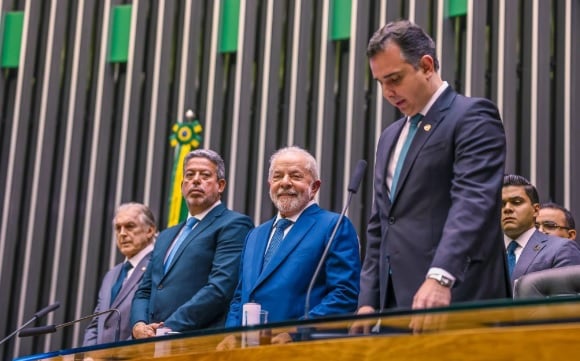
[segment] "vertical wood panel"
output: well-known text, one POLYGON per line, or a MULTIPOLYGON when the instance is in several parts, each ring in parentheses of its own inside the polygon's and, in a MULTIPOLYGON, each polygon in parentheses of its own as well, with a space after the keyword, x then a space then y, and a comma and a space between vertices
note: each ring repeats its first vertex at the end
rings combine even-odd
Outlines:
MULTIPOLYGON (((269 156, 278 148, 292 143, 310 150, 319 160, 323 184, 319 197, 320 206, 340 212, 350 175, 358 159, 366 159, 370 165, 360 190, 348 211, 364 245, 367 220, 372 199, 372 174, 376 142, 382 130, 401 115, 384 99, 370 73, 365 52, 369 36, 388 21, 407 16, 423 26, 437 42, 442 77, 458 90, 477 96, 488 96, 498 103, 505 125, 508 149, 506 171, 519 173, 536 182, 542 198, 562 203, 576 213, 580 208, 580 191, 574 181, 580 177, 579 147, 573 138, 580 130, 574 115, 580 113, 580 72, 573 61, 579 57, 580 11, 579 1, 514 1, 502 0, 472 1, 467 15, 445 18, 442 0, 418 1, 390 0, 353 1, 350 38, 333 42, 329 37, 330 0, 242 0, 238 49, 231 53, 217 53, 220 1, 186 0, 94 0, 0 1, 0 15, 7 11, 24 11, 25 21, 20 66, 0 73, 0 289, 15 290, 0 298, 0 337, 9 333, 41 307, 58 300, 62 308, 47 316, 42 324, 61 323, 92 313, 102 276, 120 257, 114 243, 111 220, 116 204, 126 201, 143 201, 150 204, 162 230, 166 224, 168 187, 173 159, 168 140, 171 124, 182 119, 187 108, 195 111, 203 126, 204 146, 220 152, 226 161, 228 184, 223 201, 230 207, 253 216, 256 225, 276 213, 268 196, 266 177, 269 156), (110 7, 123 4, 133 5, 133 30, 128 63, 107 63, 110 7)), ((0 347, 0 359, 79 345, 86 322, 51 335, 12 341, 0 347)))

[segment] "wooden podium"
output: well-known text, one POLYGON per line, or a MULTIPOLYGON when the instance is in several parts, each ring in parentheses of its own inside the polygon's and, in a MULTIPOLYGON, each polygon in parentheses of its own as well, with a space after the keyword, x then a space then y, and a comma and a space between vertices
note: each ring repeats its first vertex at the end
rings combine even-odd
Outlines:
POLYGON ((580 297, 539 300, 514 301, 506 300, 483 303, 466 303, 444 308, 421 312, 405 310, 359 317, 355 316, 330 318, 296 322, 271 324, 266 327, 225 329, 165 336, 147 340, 128 341, 98 346, 56 351, 44 354, 21 357, 16 361, 33 360, 225 360, 278 360, 363 361, 389 360, 575 360, 580 359, 580 297), (294 341, 286 344, 268 344, 269 338, 261 338, 261 344, 256 346, 243 346, 239 340, 251 338, 261 333, 275 335, 282 333, 289 333, 294 341), (237 341, 233 348, 225 351, 215 350, 218 344, 229 335, 234 335, 237 341), (369 326, 373 330, 365 334, 348 333, 355 322, 369 326), (420 332, 413 332, 409 327, 410 323, 421 324, 424 329, 420 332))

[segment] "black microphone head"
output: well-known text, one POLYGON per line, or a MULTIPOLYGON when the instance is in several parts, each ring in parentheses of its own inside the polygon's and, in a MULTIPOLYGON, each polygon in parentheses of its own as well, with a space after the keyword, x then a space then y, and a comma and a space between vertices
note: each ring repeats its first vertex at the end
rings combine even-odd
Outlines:
POLYGON ((361 159, 357 164, 355 171, 354 171, 349 184, 348 189, 349 192, 355 193, 357 192, 367 166, 367 162, 366 161, 361 159))
POLYGON ((18 336, 21 337, 25 337, 41 335, 49 333, 53 333, 56 332, 56 326, 54 325, 47 325, 49 326, 36 327, 32 327, 26 328, 19 332, 18 336))
POLYGON ((34 316, 36 318, 40 318, 53 311, 60 307, 60 302, 56 301, 58 302, 52 303, 54 304, 49 305, 35 313, 34 316))

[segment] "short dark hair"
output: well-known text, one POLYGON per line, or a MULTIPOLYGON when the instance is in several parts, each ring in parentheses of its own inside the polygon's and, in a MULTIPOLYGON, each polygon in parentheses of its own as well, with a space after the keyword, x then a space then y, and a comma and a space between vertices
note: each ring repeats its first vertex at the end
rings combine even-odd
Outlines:
POLYGON ((387 48, 390 42, 395 43, 400 48, 405 61, 412 65, 416 70, 419 66, 420 60, 424 55, 428 55, 432 57, 435 71, 439 71, 439 62, 436 53, 435 43, 431 37, 419 26, 407 20, 398 20, 387 24, 373 34, 367 47, 367 55, 370 59, 387 48))
POLYGON ((189 160, 193 158, 205 158, 209 160, 216 165, 217 172, 217 176, 218 180, 225 179, 225 164, 221 156, 216 152, 210 149, 197 149, 192 151, 191 151, 186 155, 184 159, 183 166, 184 170, 189 160))
POLYGON ((536 187, 530 183, 531 182, 521 175, 511 174, 505 174, 503 180, 503 187, 510 186, 520 186, 524 188, 525 192, 533 204, 539 203, 539 196, 536 187))
POLYGON ((556 203, 552 202, 548 202, 540 205, 540 209, 542 209, 546 208, 559 210, 563 212, 565 216, 566 222, 567 222, 566 227, 568 227, 571 229, 575 229, 575 221, 573 216, 571 212, 566 208, 556 203))

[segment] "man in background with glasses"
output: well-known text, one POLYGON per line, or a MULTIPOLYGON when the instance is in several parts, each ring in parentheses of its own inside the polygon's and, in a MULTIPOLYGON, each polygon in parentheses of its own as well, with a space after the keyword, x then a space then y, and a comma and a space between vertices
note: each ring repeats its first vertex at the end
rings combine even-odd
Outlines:
POLYGON ((535 224, 536 228, 544 233, 572 240, 576 239, 575 221, 570 211, 564 207, 555 203, 549 202, 541 205, 535 224))
POLYGON ((576 242, 570 242, 568 239, 545 234, 536 229, 535 225, 540 207, 538 193, 535 187, 525 177, 511 174, 504 176, 502 192, 502 205, 501 226, 504 232, 504 239, 509 272, 512 283, 516 279, 526 274, 547 269, 573 265, 580 265, 580 248, 576 242))

